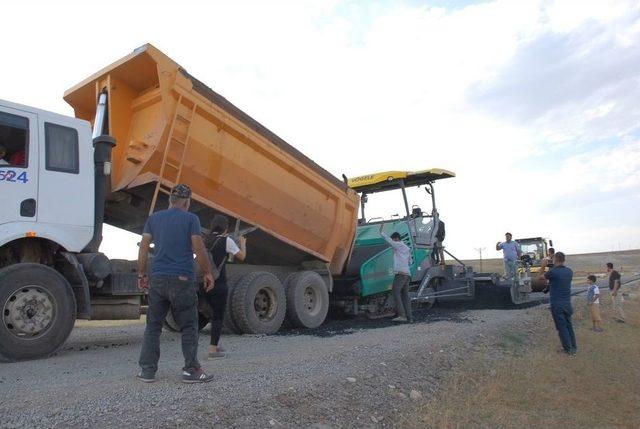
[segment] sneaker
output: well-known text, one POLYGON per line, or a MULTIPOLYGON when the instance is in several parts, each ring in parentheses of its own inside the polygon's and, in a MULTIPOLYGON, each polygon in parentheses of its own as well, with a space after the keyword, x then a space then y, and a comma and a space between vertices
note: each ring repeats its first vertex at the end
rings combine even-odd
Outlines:
POLYGON ((213 380, 213 375, 208 375, 201 369, 191 372, 187 371, 183 371, 182 378, 182 382, 190 384, 199 383, 205 383, 209 382, 213 380))
POLYGON ((391 321, 394 322, 407 322, 407 318, 405 317, 399 316, 397 317, 392 319, 391 321))
POLYGON ((616 319, 616 322, 619 323, 626 323, 625 320, 621 319, 616 319))
POLYGON ((222 358, 226 356, 225 353, 221 352, 220 349, 219 347, 217 352, 209 352, 208 355, 208 359, 211 359, 222 358))
POLYGON ((597 327, 599 328, 595 328, 594 331, 599 333, 604 332, 603 328, 597 327))
POLYGON ((144 373, 142 370, 141 372, 136 375, 136 378, 141 381, 147 383, 151 383, 156 381, 155 376, 155 374, 144 373))
POLYGON ((217 351, 220 352, 226 352, 226 348, 222 347, 224 346, 218 345, 217 347, 217 351))

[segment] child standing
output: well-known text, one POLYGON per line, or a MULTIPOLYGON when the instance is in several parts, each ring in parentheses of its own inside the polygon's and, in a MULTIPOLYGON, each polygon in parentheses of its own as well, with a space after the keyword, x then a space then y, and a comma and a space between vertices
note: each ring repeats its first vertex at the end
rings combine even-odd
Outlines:
POLYGON ((587 277, 589 286, 587 294, 587 303, 589 311, 590 316, 593 324, 592 330, 596 332, 602 332, 602 321, 600 313, 599 304, 599 289, 596 283, 596 278, 594 275, 590 275, 587 277))

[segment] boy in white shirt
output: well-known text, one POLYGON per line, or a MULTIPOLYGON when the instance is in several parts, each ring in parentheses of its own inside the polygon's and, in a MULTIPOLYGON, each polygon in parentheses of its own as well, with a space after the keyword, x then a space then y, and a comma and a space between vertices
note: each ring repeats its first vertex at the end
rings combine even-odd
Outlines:
POLYGON ((592 275, 587 276, 589 288, 587 292, 587 303, 589 311, 590 316, 593 324, 592 330, 596 332, 602 332, 602 321, 600 313, 599 304, 600 304, 599 297, 599 289, 596 283, 596 277, 592 275))

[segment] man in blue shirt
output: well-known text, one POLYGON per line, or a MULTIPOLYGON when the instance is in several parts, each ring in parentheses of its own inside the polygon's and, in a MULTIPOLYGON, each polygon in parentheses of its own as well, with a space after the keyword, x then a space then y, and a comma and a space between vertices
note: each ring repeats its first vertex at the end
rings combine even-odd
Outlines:
POLYGON ((197 359, 198 338, 197 291, 194 281, 194 269, 193 253, 197 255, 197 260, 204 275, 205 287, 210 288, 213 284, 210 264, 201 234, 201 227, 198 217, 188 211, 190 205, 191 191, 186 185, 176 185, 172 190, 169 198, 170 208, 157 212, 150 216, 144 228, 138 256, 138 285, 143 290, 149 289, 149 301, 146 325, 139 362, 141 370, 137 378, 145 382, 154 382, 160 353, 159 339, 166 316, 170 309, 180 328, 182 343, 182 350, 185 361, 182 377, 183 383, 201 383, 211 381, 213 377, 204 373, 197 359), (153 241, 154 247, 150 286, 147 274, 147 261, 150 245, 153 241))
POLYGON ((561 251, 554 254, 554 267, 540 276, 540 280, 549 280, 550 308, 552 315, 564 352, 571 355, 575 355, 577 351, 576 341, 571 318, 573 311, 571 303, 571 286, 573 274, 572 270, 564 265, 565 259, 565 255, 561 251))
POLYGON ((517 271, 517 265, 521 254, 520 245, 516 242, 512 240, 512 234, 508 231, 505 235, 506 242, 498 242, 496 245, 496 250, 503 250, 503 255, 505 271, 505 276, 508 280, 512 280, 515 278, 517 271))

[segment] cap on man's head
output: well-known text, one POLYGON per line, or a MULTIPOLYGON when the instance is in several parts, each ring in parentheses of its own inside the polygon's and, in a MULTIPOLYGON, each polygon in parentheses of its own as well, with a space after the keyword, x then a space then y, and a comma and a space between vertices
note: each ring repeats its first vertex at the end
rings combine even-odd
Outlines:
POLYGON ((399 233, 397 232, 393 232, 390 237, 393 239, 400 239, 401 237, 399 233))
POLYGON ((179 198, 191 198, 192 191, 191 190, 187 185, 179 184, 172 189, 171 194, 171 195, 176 197, 179 198))

